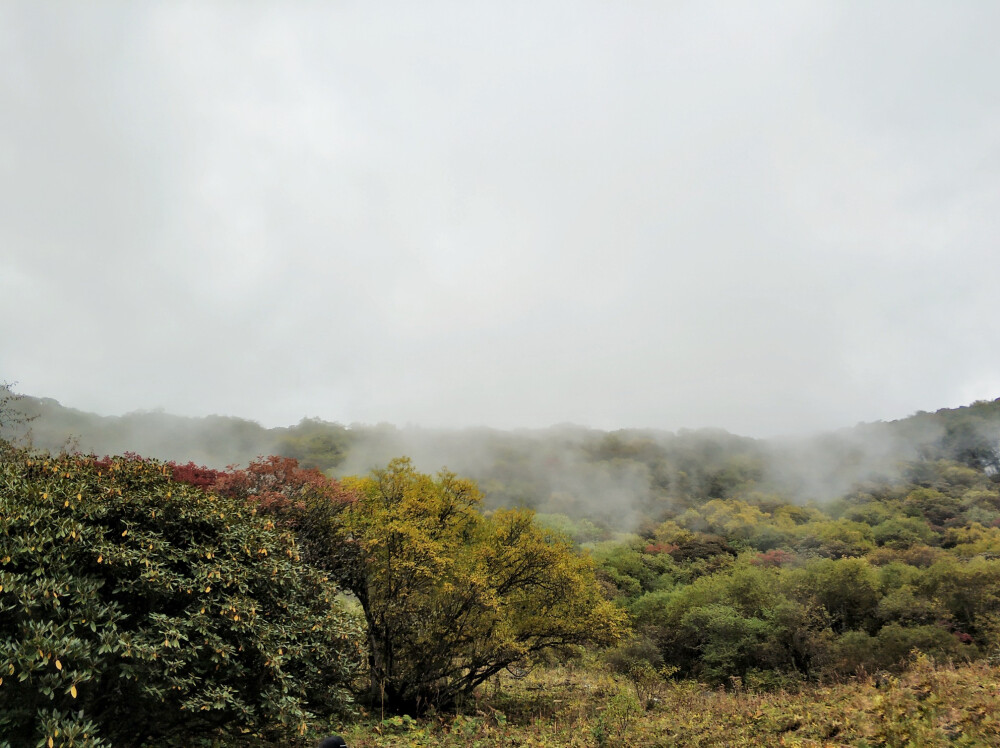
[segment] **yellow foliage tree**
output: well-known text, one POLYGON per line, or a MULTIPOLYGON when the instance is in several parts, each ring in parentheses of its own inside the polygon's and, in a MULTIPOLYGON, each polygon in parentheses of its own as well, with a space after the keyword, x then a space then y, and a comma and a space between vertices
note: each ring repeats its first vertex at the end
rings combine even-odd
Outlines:
POLYGON ((564 537, 535 525, 531 511, 505 510, 486 517, 478 510, 483 497, 474 483, 443 470, 436 478, 417 472, 407 458, 397 459, 367 477, 344 480, 345 486, 357 492, 360 498, 343 516, 345 541, 356 548, 354 567, 342 581, 359 599, 367 622, 372 698, 390 710, 415 712, 451 706, 497 672, 542 650, 589 644, 609 644, 621 637, 626 625, 624 614, 600 595, 591 560, 575 552, 564 537))

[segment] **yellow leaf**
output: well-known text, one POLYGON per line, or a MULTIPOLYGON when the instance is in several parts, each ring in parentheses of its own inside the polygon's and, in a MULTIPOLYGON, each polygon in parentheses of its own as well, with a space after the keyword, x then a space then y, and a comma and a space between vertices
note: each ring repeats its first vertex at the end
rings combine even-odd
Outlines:
POLYGON ((50 735, 47 742, 48 748, 53 748, 54 744, 54 739, 50 735))
POLYGON ((75 685, 72 685, 70 690, 71 696, 75 699, 77 696, 77 690, 75 685))
POLYGON ((62 664, 60 660, 56 658, 55 664, 56 668, 61 671, 62 669, 62 664))

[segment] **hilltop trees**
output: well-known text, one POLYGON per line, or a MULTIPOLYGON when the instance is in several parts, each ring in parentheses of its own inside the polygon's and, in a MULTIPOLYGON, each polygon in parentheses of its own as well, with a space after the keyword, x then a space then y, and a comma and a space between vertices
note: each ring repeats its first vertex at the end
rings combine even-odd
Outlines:
POLYGON ((358 548, 354 567, 342 580, 361 602, 367 624, 372 698, 392 709, 421 710, 452 705, 498 671, 545 649, 614 641, 623 630, 623 612, 601 597, 590 560, 577 554, 562 537, 535 525, 530 512, 507 510, 486 518, 478 510, 482 497, 475 484, 444 471, 435 478, 417 472, 407 459, 398 459, 367 477, 346 481, 359 495, 358 502, 343 514, 344 541, 358 548))

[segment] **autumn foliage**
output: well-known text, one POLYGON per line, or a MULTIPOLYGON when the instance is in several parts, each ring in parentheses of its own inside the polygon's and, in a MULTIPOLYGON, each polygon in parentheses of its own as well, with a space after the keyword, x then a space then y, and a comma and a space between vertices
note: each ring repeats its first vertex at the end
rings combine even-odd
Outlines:
POLYGON ((359 493, 359 501, 344 514, 345 537, 358 547, 356 573, 344 580, 363 607, 368 633, 371 698, 386 710, 414 712, 453 707, 484 681, 517 662, 525 662, 547 650, 616 642, 626 628, 623 612, 601 597, 590 559, 577 554, 563 537, 535 525, 531 512, 505 509, 488 518, 478 510, 483 497, 475 483, 445 471, 434 477, 417 472, 407 459, 398 459, 367 477, 352 480, 349 486, 359 493))
POLYGON ((223 472, 189 462, 182 465, 171 462, 167 463, 171 470, 172 480, 203 489, 213 488, 224 474, 223 472))
POLYGON ((342 488, 338 482, 322 474, 319 470, 302 468, 296 459, 276 456, 258 457, 245 469, 233 469, 217 474, 213 488, 218 493, 251 501, 263 512, 280 515, 292 510, 304 510, 310 501, 318 500, 327 501, 333 504, 345 504, 354 501, 354 496, 342 488))
POLYGON ((242 501, 294 533, 305 561, 330 572, 331 577, 357 598, 366 620, 370 698, 384 709, 417 711, 452 706, 500 670, 550 649, 613 642, 625 629, 624 613, 600 596, 592 562, 576 553, 564 538, 535 524, 531 512, 507 510, 486 518, 480 510, 482 495, 475 483, 445 471, 434 477, 418 473, 407 459, 399 459, 366 477, 349 479, 344 485, 312 469, 302 469, 294 459, 271 456, 255 460, 246 468, 215 472, 188 466, 172 466, 174 477, 214 481, 209 488, 220 495, 242 501))

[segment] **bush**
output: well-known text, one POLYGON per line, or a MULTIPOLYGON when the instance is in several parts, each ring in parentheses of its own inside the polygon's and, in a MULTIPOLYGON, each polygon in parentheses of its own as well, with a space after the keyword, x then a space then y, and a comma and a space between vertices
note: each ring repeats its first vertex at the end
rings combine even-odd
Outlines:
POLYGON ((904 668, 910 662, 912 652, 916 650, 941 661, 970 659, 977 654, 975 648, 963 643, 953 634, 941 626, 928 625, 904 627, 897 624, 891 624, 882 628, 877 636, 880 664, 887 669, 896 670, 904 668))
POLYGON ((330 717, 351 707, 347 687, 359 660, 356 628, 335 601, 336 590, 317 570, 301 562, 294 540, 242 500, 214 495, 172 480, 170 466, 134 458, 35 458, 15 450, 0 466, 0 731, 9 745, 96 746, 109 744, 181 746, 218 735, 221 729, 252 742, 268 739, 295 746, 315 716, 330 717))
POLYGON ((876 542, 879 546, 886 546, 896 549, 908 549, 915 545, 926 545, 935 540, 935 534, 924 520, 913 517, 893 517, 873 527, 873 535, 876 542))
POLYGON ((625 737, 630 727, 637 717, 641 715, 643 709, 636 695, 628 688, 623 686, 618 688, 609 701, 605 710, 601 713, 593 730, 594 737, 599 745, 623 745, 625 737), (615 737, 613 741, 608 741, 611 736, 615 737))
POLYGON ((663 656, 655 642, 647 637, 638 637, 623 645, 607 651, 604 658, 612 672, 622 675, 628 675, 638 669, 646 667, 657 670, 663 667, 664 663, 663 656))

